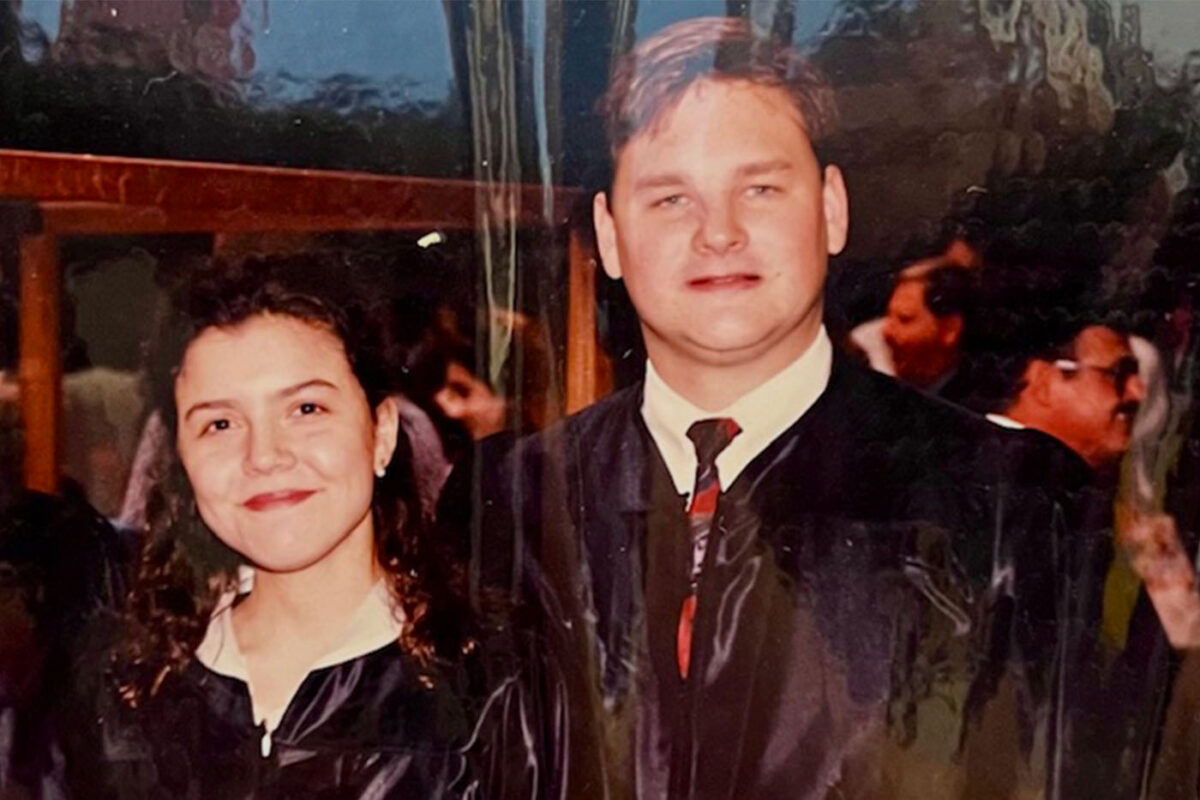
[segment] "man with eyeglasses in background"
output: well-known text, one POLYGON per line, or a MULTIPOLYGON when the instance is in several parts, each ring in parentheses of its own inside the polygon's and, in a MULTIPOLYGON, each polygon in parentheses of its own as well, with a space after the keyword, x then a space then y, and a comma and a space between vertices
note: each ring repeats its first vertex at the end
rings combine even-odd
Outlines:
POLYGON ((1145 394, 1144 384, 1138 373, 1138 360, 1133 355, 1127 334, 1108 326, 1079 320, 1077 331, 1065 346, 1055 347, 1027 361, 1008 405, 988 416, 998 424, 1036 429, 1053 436, 1072 450, 1099 476, 1111 477, 1129 446, 1134 419, 1145 394))
POLYGON ((1130 448, 1135 419, 1147 393, 1128 335, 1113 316, 1026 297, 1027 304, 1015 303, 1011 297, 979 326, 992 329, 991 343, 1002 351, 1001 339, 1007 339, 1008 351, 993 353, 995 369, 990 420, 1004 427, 1032 429, 1050 435, 1079 457, 1075 465, 1066 462, 1056 477, 1070 488, 1076 540, 1072 549, 1070 631, 1060 631, 1072 680, 1063 695, 1062 747, 1076 755, 1064 761, 1063 798, 1134 797, 1145 780, 1161 720, 1153 703, 1165 648, 1186 649, 1200 644, 1200 597, 1196 593, 1196 573, 1170 516, 1138 508, 1139 502, 1120 481, 1122 460, 1130 448))

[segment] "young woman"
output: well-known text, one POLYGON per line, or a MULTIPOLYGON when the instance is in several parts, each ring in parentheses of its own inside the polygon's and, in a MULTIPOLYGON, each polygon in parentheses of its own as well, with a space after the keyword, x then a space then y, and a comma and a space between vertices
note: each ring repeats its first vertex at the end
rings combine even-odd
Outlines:
POLYGON ((91 758, 66 761, 73 782, 84 796, 277 797, 532 797, 550 784, 554 770, 544 762, 532 697, 519 679, 514 652, 469 619, 452 589, 452 571, 433 555, 413 488, 407 447, 399 428, 393 374, 377 327, 337 263, 312 255, 212 268, 186 287, 154 346, 150 367, 153 402, 168 431, 169 464, 148 499, 146 543, 109 672, 120 692, 101 693, 99 741, 91 758))

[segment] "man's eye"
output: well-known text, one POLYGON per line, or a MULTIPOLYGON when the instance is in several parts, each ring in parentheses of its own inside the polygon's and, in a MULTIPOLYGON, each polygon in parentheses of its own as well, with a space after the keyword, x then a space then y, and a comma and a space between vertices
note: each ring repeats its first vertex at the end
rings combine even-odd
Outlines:
POLYGON ((680 194, 673 194, 657 199, 652 205, 657 208, 669 208, 682 206, 686 201, 685 195, 680 194))
POLYGON ((299 403, 296 410, 300 415, 305 416, 317 414, 324 411, 323 407, 316 403, 312 402, 299 403))
POLYGON ((767 196, 775 194, 780 191, 779 187, 773 185, 763 184, 749 186, 748 193, 752 196, 767 196))

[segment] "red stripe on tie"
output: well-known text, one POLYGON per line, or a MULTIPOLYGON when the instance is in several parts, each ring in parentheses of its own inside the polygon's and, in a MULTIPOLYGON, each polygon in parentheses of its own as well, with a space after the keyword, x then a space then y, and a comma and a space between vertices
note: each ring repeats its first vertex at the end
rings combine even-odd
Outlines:
POLYGON ((691 591, 682 603, 677 630, 677 661, 681 678, 686 679, 689 671, 694 622, 697 611, 699 578, 720 494, 720 484, 716 462, 717 457, 740 432, 740 427, 730 418, 717 418, 695 421, 688 429, 687 436, 696 448, 697 468, 692 498, 688 511, 689 532, 692 540, 691 591))
POLYGON ((719 486, 715 481, 697 492, 693 498, 688 511, 689 516, 694 516, 699 515, 712 516, 715 512, 720 490, 719 486))
POLYGON ((684 599, 680 612, 677 635, 677 661, 681 678, 686 679, 689 671, 693 628, 697 605, 697 598, 694 593, 684 599))

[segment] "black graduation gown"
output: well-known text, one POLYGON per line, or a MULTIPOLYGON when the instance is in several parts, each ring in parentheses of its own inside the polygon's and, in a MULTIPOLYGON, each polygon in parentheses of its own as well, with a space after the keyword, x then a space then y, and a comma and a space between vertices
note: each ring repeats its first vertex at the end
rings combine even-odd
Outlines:
POLYGON ((465 469, 447 491, 445 509, 472 533, 466 542, 478 584, 505 586, 543 633, 567 680, 569 796, 705 798, 1006 797, 1023 788, 1053 788, 1055 698, 1062 679, 1055 625, 1063 609, 1063 515, 1043 470, 1060 455, 1042 435, 1013 433, 836 358, 829 386, 808 412, 755 459, 722 495, 700 582, 689 680, 674 675, 674 635, 688 552, 682 506, 640 416, 641 387, 635 385, 502 454, 483 449, 482 483, 470 487, 465 469), (469 488, 478 491, 471 515, 463 511, 469 488))
POLYGON ((554 747, 546 742, 562 713, 553 692, 532 688, 549 677, 537 642, 485 623, 476 647, 449 662, 422 669, 395 644, 309 674, 273 734, 269 756, 262 756, 263 730, 254 724, 246 684, 213 672, 195 660, 168 678, 142 708, 130 709, 119 700, 108 672, 113 643, 118 637, 135 545, 132 537, 119 535, 78 497, 20 496, 0 507, 0 620, 7 635, 0 672, 0 796, 43 798, 215 798, 516 798, 561 797, 554 747), (31 631, 31 637, 17 635, 18 625, 31 631))
MULTIPOLYGON (((1072 677, 1064 697, 1064 737, 1069 758, 1064 761, 1064 798, 1086 800, 1097 797, 1127 800, 1143 797, 1153 782, 1185 783, 1151 773, 1161 735, 1166 741, 1167 761, 1186 763, 1194 770, 1196 758, 1177 758, 1168 708, 1179 659, 1170 645, 1148 594, 1140 584, 1127 619, 1117 619, 1119 641, 1110 640, 1101 629, 1113 621, 1104 619, 1107 583, 1113 568, 1132 569, 1120 564, 1125 558, 1115 541, 1113 527, 1116 486, 1098 482, 1085 470, 1086 478, 1076 491, 1076 504, 1084 514, 1076 534, 1083 546, 1076 549, 1080 565, 1071 572, 1072 596, 1078 601, 1077 630, 1069 670, 1072 677)), ((1160 796, 1155 787, 1148 796, 1160 796)))
POLYGON ((131 709, 119 702, 109 687, 101 683, 94 730, 79 705, 65 709, 59 720, 81 726, 75 735, 64 736, 68 796, 88 798, 278 798, 539 798, 555 768, 544 762, 534 698, 513 666, 513 657, 477 650, 457 664, 423 669, 396 644, 308 674, 268 741, 265 729, 254 723, 248 687, 240 680, 213 672, 195 659, 173 676, 141 708, 131 709))

